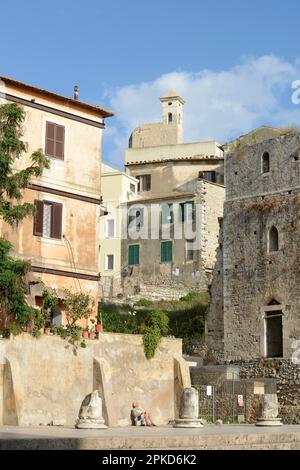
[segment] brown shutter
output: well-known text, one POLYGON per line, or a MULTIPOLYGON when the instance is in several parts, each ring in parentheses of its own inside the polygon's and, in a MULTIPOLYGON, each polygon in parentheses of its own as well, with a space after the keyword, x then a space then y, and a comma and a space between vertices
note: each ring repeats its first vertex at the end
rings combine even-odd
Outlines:
POLYGON ((42 236, 43 234, 43 209, 44 205, 43 201, 37 200, 34 201, 36 212, 34 219, 33 234, 36 236, 42 236))
POLYGON ((51 233, 51 237, 54 238, 61 239, 62 235, 62 209, 63 205, 59 203, 52 203, 52 216, 51 233))
POLYGON ((146 179, 145 188, 148 191, 152 190, 151 189, 151 175, 146 175, 145 178, 146 179))
POLYGON ((46 130, 45 149, 45 153, 47 156, 51 156, 54 157, 55 153, 54 154, 55 146, 55 124, 50 122, 46 122, 46 130))
POLYGON ((55 157, 62 160, 64 159, 64 148, 65 134, 65 130, 64 126, 56 125, 55 126, 55 157))

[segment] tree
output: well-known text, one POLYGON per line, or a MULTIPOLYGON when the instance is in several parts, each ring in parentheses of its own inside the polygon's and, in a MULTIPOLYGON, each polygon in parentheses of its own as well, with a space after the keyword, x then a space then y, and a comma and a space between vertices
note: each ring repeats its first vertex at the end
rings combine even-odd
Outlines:
POLYGON ((91 317, 93 306, 93 300, 88 294, 80 293, 73 293, 65 288, 64 294, 65 292, 64 306, 67 322, 69 327, 72 327, 79 320, 83 319, 87 319, 91 317))
MULTIPOLYGON (((26 168, 16 171, 16 160, 20 159, 26 151, 26 144, 21 140, 22 134, 22 127, 25 117, 25 112, 21 107, 14 103, 0 105, 0 217, 7 223, 12 226, 16 225, 26 217, 35 215, 35 208, 33 204, 21 202, 23 195, 22 191, 28 187, 32 176, 41 176, 44 168, 50 168, 50 163, 40 149, 31 154, 31 164, 26 168)), ((25 293, 25 275, 30 269, 30 263, 15 259, 9 256, 12 244, 0 237, 0 309, 4 317, 6 326, 7 320, 25 327, 35 311, 27 303, 25 293)))
POLYGON ((28 187, 31 176, 37 177, 42 175, 43 170, 50 167, 50 162, 44 155, 41 150, 34 151, 31 157, 32 164, 28 167, 19 171, 15 171, 15 161, 20 158, 26 150, 26 144, 21 140, 22 134, 22 127, 25 117, 25 113, 23 109, 16 104, 5 104, 0 106, 0 216, 3 220, 11 225, 20 221, 29 215, 34 215, 35 211, 34 205, 29 203, 19 203, 23 197, 22 190, 28 187))

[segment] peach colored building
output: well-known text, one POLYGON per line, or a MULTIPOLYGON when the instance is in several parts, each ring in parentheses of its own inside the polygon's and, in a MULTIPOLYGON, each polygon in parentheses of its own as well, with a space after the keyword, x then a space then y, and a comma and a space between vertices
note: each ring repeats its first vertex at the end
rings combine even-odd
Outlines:
MULTIPOLYGON (((41 148, 51 161, 50 169, 44 171, 42 177, 32 179, 30 187, 24 193, 24 201, 35 204, 37 211, 34 220, 27 218, 17 227, 13 229, 0 220, 0 235, 12 242, 14 248, 13 256, 31 261, 32 271, 29 275, 28 300, 33 305, 39 305, 43 286, 56 289, 63 300, 63 289, 68 288, 73 291, 89 292, 95 300, 95 313, 97 308, 99 284, 99 232, 100 218, 103 212, 101 193, 101 180, 102 136, 105 118, 113 116, 111 111, 79 101, 77 92, 72 99, 5 77, 0 77, 1 82, 0 93, 1 102, 18 103, 26 113, 22 138, 27 146, 27 151, 17 164, 18 168, 28 166, 32 152, 41 148)), ((57 322, 61 321, 61 312, 58 312, 57 322)))

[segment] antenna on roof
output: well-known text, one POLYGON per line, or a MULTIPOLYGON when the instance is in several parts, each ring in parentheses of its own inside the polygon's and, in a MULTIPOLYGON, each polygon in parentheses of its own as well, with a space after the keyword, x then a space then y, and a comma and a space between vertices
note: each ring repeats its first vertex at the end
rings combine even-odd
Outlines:
POLYGON ((79 89, 78 85, 75 85, 74 88, 74 100, 78 100, 78 97, 79 89))

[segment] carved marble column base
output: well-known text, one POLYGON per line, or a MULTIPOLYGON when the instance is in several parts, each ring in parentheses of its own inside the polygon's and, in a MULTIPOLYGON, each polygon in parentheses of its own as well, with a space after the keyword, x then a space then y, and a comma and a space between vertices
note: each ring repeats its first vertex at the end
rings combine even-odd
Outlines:
POLYGON ((104 424, 104 420, 87 420, 79 419, 76 424, 75 427, 78 429, 105 429, 108 427, 104 424))
POLYGON ((176 419, 174 424, 173 427, 178 428, 202 428, 203 426, 200 419, 190 418, 183 418, 181 419, 176 419))
POLYGON ((282 426, 283 424, 281 420, 281 418, 258 418, 257 423, 256 421, 256 426, 282 426))

